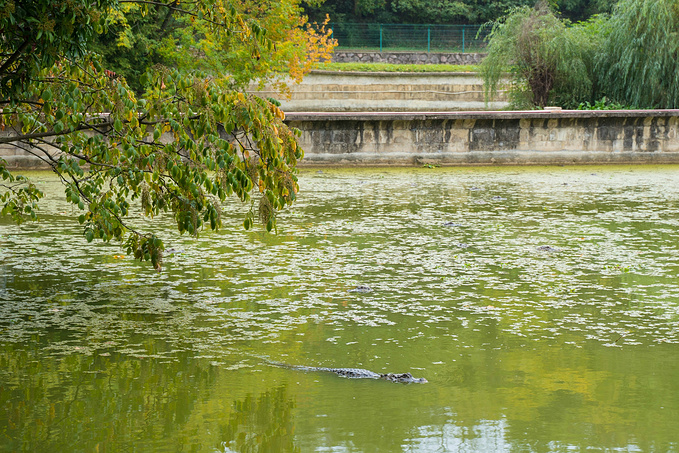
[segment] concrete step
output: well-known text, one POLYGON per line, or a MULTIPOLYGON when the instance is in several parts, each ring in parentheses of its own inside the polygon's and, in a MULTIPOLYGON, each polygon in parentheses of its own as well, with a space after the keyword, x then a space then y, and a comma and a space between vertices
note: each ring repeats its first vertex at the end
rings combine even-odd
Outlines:
POLYGON ((254 85, 250 90, 261 96, 277 98, 281 103, 284 111, 336 111, 446 111, 502 109, 508 106, 504 94, 487 105, 484 101, 483 82, 477 73, 353 73, 322 71, 314 71, 306 77, 301 84, 290 84, 287 96, 269 86, 258 91, 254 85))

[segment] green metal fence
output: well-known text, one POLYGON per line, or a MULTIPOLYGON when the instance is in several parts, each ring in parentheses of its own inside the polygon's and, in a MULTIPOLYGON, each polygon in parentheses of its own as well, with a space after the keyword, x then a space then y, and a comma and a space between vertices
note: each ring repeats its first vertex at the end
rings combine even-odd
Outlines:
POLYGON ((480 25, 442 25, 384 24, 347 23, 331 23, 330 27, 333 31, 333 38, 337 40, 339 49, 357 49, 387 51, 415 51, 438 52, 476 52, 484 49, 486 44, 484 39, 489 30, 484 30, 479 33, 480 25))

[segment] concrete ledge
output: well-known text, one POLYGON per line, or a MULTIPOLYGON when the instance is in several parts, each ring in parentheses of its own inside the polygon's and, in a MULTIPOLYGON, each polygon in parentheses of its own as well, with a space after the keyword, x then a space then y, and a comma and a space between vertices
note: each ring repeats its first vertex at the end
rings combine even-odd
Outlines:
POLYGON ((656 163, 679 163, 679 110, 628 110, 624 111, 521 111, 420 113, 402 112, 372 113, 290 113, 285 122, 301 131, 300 143, 305 152, 304 164, 351 165, 414 165, 425 164, 458 165, 656 163))
POLYGON ((424 112, 441 111, 440 112, 498 109, 507 108, 507 99, 503 93, 489 105, 485 105, 483 81, 477 72, 445 72, 441 73, 429 72, 406 73, 398 72, 355 72, 313 71, 299 84, 289 83, 289 94, 280 93, 274 86, 259 87, 253 84, 248 90, 260 96, 280 99, 283 110, 287 112, 353 112, 370 111, 375 112, 392 111, 409 112, 420 111, 424 112))
POLYGON ((443 153, 432 154, 424 153, 396 153, 388 154, 361 153, 339 154, 306 154, 299 166, 419 166, 426 165, 459 166, 525 165, 575 165, 606 164, 679 164, 679 153, 647 153, 563 152, 526 151, 510 152, 443 153))
POLYGON ((585 119, 592 118, 651 118, 656 117, 660 118, 679 117, 679 109, 670 109, 668 110, 556 110, 504 111, 428 112, 339 112, 335 113, 319 112, 291 112, 286 114, 286 121, 324 121, 328 120, 337 121, 361 121, 378 120, 384 121, 439 120, 474 119, 542 119, 577 118, 585 119))
MULTIPOLYGON (((441 93, 436 95, 440 100, 429 100, 423 101, 406 99, 402 100, 386 99, 366 99, 364 95, 359 99, 327 99, 331 96, 327 94, 318 99, 313 101, 316 105, 322 105, 323 112, 330 113, 346 113, 348 108, 357 109, 367 112, 378 112, 387 109, 393 112, 411 112, 413 108, 426 103, 427 109, 449 110, 455 108, 469 110, 484 110, 488 108, 499 109, 506 106, 506 102, 496 102, 486 103, 481 100, 474 101, 458 99, 463 96, 469 97, 469 93, 441 93)), ((309 107, 309 100, 287 100, 281 102, 286 111, 304 110, 309 107)), ((404 92, 402 97, 408 98, 416 93, 404 92)), ((479 98, 483 98, 483 92, 476 92, 479 98)), ((426 95, 432 95, 429 91, 426 95)), ((376 93, 376 97, 381 93, 376 93)))
POLYGON ((310 72, 310 75, 323 76, 327 76, 335 80, 341 76, 348 78, 365 78, 369 80, 378 77, 396 79, 407 79, 411 78, 418 79, 426 78, 433 79, 438 79, 454 77, 469 77, 480 81, 480 74, 476 72, 444 71, 430 72, 404 72, 382 71, 339 71, 321 70, 315 69, 310 72))

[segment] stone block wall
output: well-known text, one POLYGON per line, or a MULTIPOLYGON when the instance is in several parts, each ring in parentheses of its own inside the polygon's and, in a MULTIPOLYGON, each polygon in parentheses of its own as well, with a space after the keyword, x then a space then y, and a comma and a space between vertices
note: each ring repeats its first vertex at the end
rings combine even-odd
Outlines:
POLYGON ((478 65, 487 54, 481 53, 438 53, 416 52, 369 52, 358 50, 335 50, 332 57, 332 62, 351 63, 379 63, 402 64, 443 64, 466 65, 478 65))

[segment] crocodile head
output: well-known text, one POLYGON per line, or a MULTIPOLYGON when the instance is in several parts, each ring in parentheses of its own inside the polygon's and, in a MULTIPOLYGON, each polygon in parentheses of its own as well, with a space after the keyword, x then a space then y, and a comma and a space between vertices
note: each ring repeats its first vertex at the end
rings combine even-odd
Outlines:
POLYGON ((411 373, 402 373, 398 374, 390 373, 380 375, 382 379, 388 380, 393 382, 404 383, 428 383, 427 379, 423 378, 414 378, 411 373))

